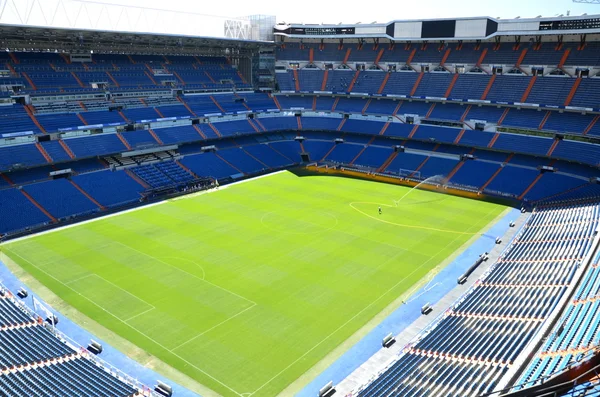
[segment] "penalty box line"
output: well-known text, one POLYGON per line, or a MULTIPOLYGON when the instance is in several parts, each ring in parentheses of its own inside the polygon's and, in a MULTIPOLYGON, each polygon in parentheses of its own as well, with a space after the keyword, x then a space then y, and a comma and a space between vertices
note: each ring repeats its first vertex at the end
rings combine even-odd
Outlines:
MULTIPOLYGON (((449 246, 455 242, 461 235, 459 233, 453 240, 444 247, 438 251, 435 255, 431 256, 414 270, 381 294, 378 298, 374 300, 344 323, 303 354, 268 380, 261 386, 249 395, 251 397, 280 376, 314 350, 346 326, 356 318, 392 291, 421 268, 435 258, 449 246)), ((383 262, 386 264, 395 259, 400 253, 397 254, 383 262)), ((470 230, 473 226, 473 225, 467 229, 470 230)))
MULTIPOLYGON (((240 397, 244 396, 243 395, 208 373, 182 357, 143 332, 138 329, 117 316, 105 308, 79 292, 43 269, 37 266, 16 252, 12 252, 17 256, 54 280, 72 291, 79 296, 88 301, 117 320, 154 343, 158 346, 192 367, 211 379, 240 397)), ((138 364, 142 364, 138 362, 138 364)))
POLYGON ((224 291, 239 298, 248 302, 253 306, 258 304, 254 301, 238 294, 228 289, 215 284, 198 276, 162 260, 144 252, 130 246, 119 241, 115 241, 115 243, 134 251, 140 254, 150 258, 156 261, 186 274, 191 277, 195 278, 201 281, 224 291))

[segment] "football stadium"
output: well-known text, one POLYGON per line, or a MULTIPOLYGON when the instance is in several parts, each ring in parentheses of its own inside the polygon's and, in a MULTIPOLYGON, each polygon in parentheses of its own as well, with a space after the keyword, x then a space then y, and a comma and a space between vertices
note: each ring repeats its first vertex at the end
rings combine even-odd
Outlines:
POLYGON ((285 23, 265 14, 221 20, 221 36, 148 25, 121 30, 91 21, 91 6, 99 17, 117 14, 171 12, 109 3, 59 0, 53 15, 63 15, 68 5, 80 7, 71 25, 26 19, 43 8, 38 0, 24 14, 15 0, 3 1, 0 10, 0 396, 207 397, 331 396, 356 397, 402 396, 600 396, 600 14, 590 13, 529 18, 457 17, 354 23, 285 23), (86 11, 86 28, 76 21, 86 11))

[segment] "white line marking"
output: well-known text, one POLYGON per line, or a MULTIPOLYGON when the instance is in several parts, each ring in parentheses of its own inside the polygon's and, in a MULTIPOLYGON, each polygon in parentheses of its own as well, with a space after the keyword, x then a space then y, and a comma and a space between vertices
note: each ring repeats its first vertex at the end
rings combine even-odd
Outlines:
POLYGON ((124 322, 127 322, 131 320, 149 312, 156 309, 154 308, 156 307, 152 307, 140 313, 130 317, 124 320, 124 322))
POLYGON ((286 170, 282 170, 276 172, 242 180, 229 184, 221 186, 217 189, 211 189, 190 194, 171 199, 168 199, 161 201, 140 206, 91 219, 67 225, 54 228, 48 230, 9 240, 0 244, 0 246, 25 240, 42 235, 55 232, 66 229, 112 217, 144 209, 150 208, 154 206, 161 205, 176 200, 192 198, 202 194, 214 192, 225 189, 238 184, 249 182, 254 180, 276 175, 280 173, 287 172, 286 170))
POLYGON ((250 302, 252 304, 256 305, 257 303, 225 288, 217 285, 184 270, 178 267, 174 266, 151 255, 143 252, 123 243, 119 241, 115 241, 115 243, 119 244, 136 252, 140 254, 155 260, 163 264, 172 268, 180 271, 188 275, 211 285, 226 292, 246 301, 250 302))
POLYGON ((121 290, 126 293, 140 301, 149 306, 153 308, 155 308, 155 306, 147 302, 143 299, 135 295, 121 287, 108 280, 107 280, 103 277, 97 274, 93 274, 96 276, 106 282, 121 290))
POLYGON ((154 343, 163 349, 197 370, 221 385, 237 395, 241 397, 242 395, 227 385, 190 362, 177 354, 141 331, 129 324, 112 313, 102 306, 96 303, 87 297, 61 281, 52 275, 37 266, 19 254, 11 251, 11 252, 56 281, 70 289, 78 295, 85 299, 127 326, 154 343))
MULTIPOLYGON (((38 266, 47 266, 59 262, 67 260, 71 260, 72 258, 80 255, 87 254, 92 251, 97 251, 110 246, 114 243, 111 240, 111 242, 83 250, 79 251, 67 256, 62 256, 58 258, 39 264, 38 266)), ((27 246, 30 242, 23 242, 25 243, 16 244, 16 247, 23 248, 23 246, 27 246)), ((17 240, 13 240, 12 242, 17 240)))
MULTIPOLYGON (((279 372, 274 376, 253 392, 250 395, 250 397, 259 391, 294 365, 340 330, 373 305, 394 289, 422 267, 436 257, 449 246, 455 242, 455 241, 463 235, 457 234, 453 240, 424 262, 382 294, 381 296, 376 299, 336 329, 290 364, 279 372)), ((401 252, 391 257, 383 263, 387 263, 394 259, 401 252)), ((494 209, 491 209, 487 214, 491 213, 494 209)), ((466 230, 469 230, 473 225, 466 230)))
POLYGON ((208 329, 197 335, 177 346, 170 350, 176 350, 209 332, 220 326, 236 317, 253 308, 257 305, 253 303, 253 305, 246 308, 234 315, 228 318, 208 329))
POLYGON ((180 257, 168 256, 162 256, 160 257, 155 257, 156 259, 160 258, 169 259, 174 259, 190 263, 192 263, 196 266, 201 270, 202 270, 202 280, 206 281, 205 280, 206 275, 204 269, 201 265, 196 262, 192 260, 180 257))
POLYGON ((69 284, 77 282, 89 277, 95 275, 94 273, 89 273, 85 275, 77 278, 73 280, 66 282, 65 281, 65 285, 69 285, 69 284))

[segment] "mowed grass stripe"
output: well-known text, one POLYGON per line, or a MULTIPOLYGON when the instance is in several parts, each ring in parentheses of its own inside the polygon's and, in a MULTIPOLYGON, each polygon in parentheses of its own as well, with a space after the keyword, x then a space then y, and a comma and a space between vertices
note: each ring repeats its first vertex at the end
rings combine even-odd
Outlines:
POLYGON ((8 255, 74 307, 176 368, 223 395, 253 393, 257 396, 270 396, 278 393, 346 339, 467 241, 471 235, 412 228, 425 227, 473 233, 482 229, 503 210, 502 206, 423 191, 413 191, 397 206, 385 207, 380 222, 377 205, 391 205, 407 192, 407 188, 364 181, 323 176, 298 177, 291 173, 281 173, 192 198, 179 200, 5 245, 8 255), (109 314, 80 295, 106 298, 109 307, 110 289, 105 282, 94 283, 84 278, 85 286, 74 291, 56 281, 69 282, 87 274, 95 274, 132 294, 128 312, 120 314, 127 322, 109 314), (371 218, 350 207, 351 202, 369 202, 360 207, 371 218), (141 301, 156 308, 144 313, 141 301))

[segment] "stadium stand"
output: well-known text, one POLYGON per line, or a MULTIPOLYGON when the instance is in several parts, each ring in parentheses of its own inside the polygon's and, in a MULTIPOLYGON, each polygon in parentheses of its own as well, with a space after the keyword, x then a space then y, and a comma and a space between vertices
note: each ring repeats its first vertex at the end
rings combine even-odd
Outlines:
MULTIPOLYGON (((0 237, 7 238, 168 197, 154 194, 164 188, 174 195, 205 177, 224 183, 310 162, 346 167, 416 183, 431 176, 444 175, 448 187, 534 209, 528 223, 485 277, 440 317, 383 372, 356 392, 358 396, 423 395, 466 396, 489 392, 496 387, 566 293, 582 260, 591 252, 594 233, 598 230, 600 186, 600 79, 592 74, 600 64, 600 45, 595 38, 582 43, 546 41, 525 46, 513 42, 441 43, 363 43, 350 37, 344 41, 301 42, 288 38, 274 45, 276 90, 259 91, 225 56, 93 53, 89 62, 70 62, 64 54, 45 52, 2 52, 0 61, 8 70, 0 76, 0 237)), ((53 334, 6 296, 0 297, 0 363, 5 371, 0 378, 0 395, 135 395, 141 392, 53 334)), ((598 254, 586 268, 581 281, 557 324, 520 376, 519 384, 535 384, 575 363, 584 351, 598 344, 598 254)))
POLYGON ((558 206, 541 209, 534 212, 522 231, 491 271, 456 304, 445 312, 438 322, 429 329, 423 331, 418 339, 404 350, 403 354, 372 382, 357 392, 357 396, 400 395, 430 393, 451 396, 464 396, 477 395, 493 390, 496 385, 520 352, 539 328, 542 322, 564 294, 578 264, 587 254, 592 247, 593 234, 597 227, 599 206, 595 204, 574 206, 558 206), (464 379, 477 379, 477 382, 465 382, 464 379), (461 360, 451 360, 452 356, 461 360), (551 238, 552 244, 545 241, 551 238))
POLYGON ((117 397, 142 396, 142 390, 127 382, 121 375, 109 371, 82 349, 72 345, 60 335, 55 333, 44 325, 41 318, 14 300, 10 291, 3 288, 0 300, 0 322, 4 330, 0 333, 0 365, 4 373, 0 378, 0 391, 5 395, 23 396, 44 395, 84 396, 101 395, 108 395, 117 397))

